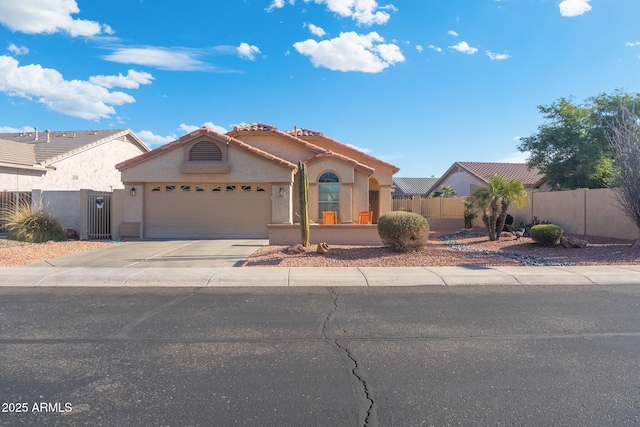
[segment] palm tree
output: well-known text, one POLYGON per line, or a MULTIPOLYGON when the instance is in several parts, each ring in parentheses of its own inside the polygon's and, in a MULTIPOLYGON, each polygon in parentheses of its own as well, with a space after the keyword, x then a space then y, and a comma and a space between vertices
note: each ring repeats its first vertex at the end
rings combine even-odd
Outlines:
POLYGON ((446 185, 442 185, 439 189, 434 192, 433 197, 446 198, 452 198, 457 196, 456 191, 453 187, 446 185))
POLYGON ((511 203, 515 203, 518 207, 522 207, 527 201, 527 195, 526 190, 522 181, 515 179, 508 179, 498 176, 494 176, 489 181, 488 185, 475 189, 472 195, 475 204, 483 213, 483 221, 487 227, 490 241, 498 241, 505 223, 508 209, 511 203))

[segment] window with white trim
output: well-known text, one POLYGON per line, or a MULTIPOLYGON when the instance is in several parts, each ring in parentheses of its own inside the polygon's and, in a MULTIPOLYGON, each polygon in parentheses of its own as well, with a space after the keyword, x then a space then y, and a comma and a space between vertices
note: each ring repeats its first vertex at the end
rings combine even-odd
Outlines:
POLYGON ((318 178, 318 194, 319 218, 322 218, 324 211, 336 211, 339 216, 340 182, 338 176, 332 172, 325 172, 318 178))

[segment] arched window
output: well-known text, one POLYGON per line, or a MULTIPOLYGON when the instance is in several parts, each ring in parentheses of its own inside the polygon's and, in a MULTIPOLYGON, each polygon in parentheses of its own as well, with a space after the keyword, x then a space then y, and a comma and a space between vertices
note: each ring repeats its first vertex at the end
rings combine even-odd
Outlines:
POLYGON ((338 216, 339 214, 340 182, 338 176, 332 172, 325 172, 318 178, 319 210, 319 218, 322 218, 324 211, 336 211, 338 216))
POLYGON ((222 152, 219 146, 213 142, 207 141, 197 142, 190 150, 189 153, 189 161, 222 161, 222 152))

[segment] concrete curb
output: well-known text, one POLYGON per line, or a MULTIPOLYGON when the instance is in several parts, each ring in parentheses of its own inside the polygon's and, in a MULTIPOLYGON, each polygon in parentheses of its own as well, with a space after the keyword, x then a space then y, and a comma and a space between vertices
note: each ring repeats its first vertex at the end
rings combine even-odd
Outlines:
POLYGON ((293 287, 312 286, 323 287, 344 286, 367 287, 390 286, 441 286, 496 285, 518 286, 525 285, 551 286, 562 285, 640 285, 640 265, 614 265, 608 266, 534 267, 348 267, 342 268, 288 267, 259 267, 165 268, 45 267, 0 267, 0 287, 293 287))

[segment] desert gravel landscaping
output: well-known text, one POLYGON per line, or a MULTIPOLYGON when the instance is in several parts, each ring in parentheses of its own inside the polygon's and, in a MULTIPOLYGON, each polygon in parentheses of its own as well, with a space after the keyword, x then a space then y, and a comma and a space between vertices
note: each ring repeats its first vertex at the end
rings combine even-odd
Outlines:
POLYGON ((427 246, 421 252, 404 254, 399 254, 383 247, 331 245, 328 253, 320 256, 312 246, 308 252, 299 254, 288 254, 288 246, 266 246, 256 251, 245 261, 244 266, 308 267, 393 267, 416 266, 509 266, 532 265, 609 265, 640 264, 640 251, 631 248, 631 240, 614 239, 598 237, 567 235, 569 237, 579 237, 589 242, 589 247, 581 249, 566 249, 559 245, 552 247, 542 247, 534 244, 530 238, 524 237, 517 240, 513 235, 504 232, 501 241, 495 242, 489 241, 485 231, 477 229, 467 233, 449 233, 431 232, 427 246))
MULTIPOLYGON (((568 236, 581 238, 589 241, 589 247, 581 249, 566 249, 558 245, 554 247, 536 246, 527 236, 516 240, 513 235, 505 233, 499 242, 490 242, 483 230, 476 229, 469 233, 446 233, 431 232, 428 245, 419 253, 399 254, 383 247, 331 245, 328 254, 319 255, 313 246, 305 253, 289 255, 287 246, 264 246, 252 254, 244 263, 244 267, 263 266, 286 267, 390 267, 417 266, 507 266, 530 265, 609 265, 640 264, 640 251, 631 248, 631 240, 625 240, 586 236, 568 236)), ((0 266, 22 266, 72 254, 107 247, 114 244, 108 241, 73 241, 32 244, 0 239, 0 266)))

